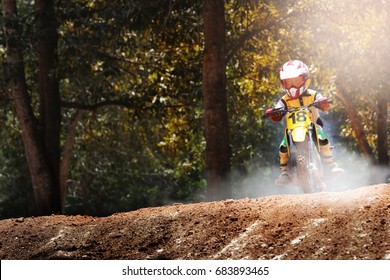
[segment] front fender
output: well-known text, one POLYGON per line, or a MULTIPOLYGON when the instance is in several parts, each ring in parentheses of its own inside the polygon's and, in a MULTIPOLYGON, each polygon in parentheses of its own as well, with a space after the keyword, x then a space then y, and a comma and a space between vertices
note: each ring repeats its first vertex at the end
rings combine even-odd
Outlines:
POLYGON ((297 127, 292 130, 292 138, 294 142, 301 142, 305 141, 306 136, 307 132, 308 131, 306 127, 297 127))

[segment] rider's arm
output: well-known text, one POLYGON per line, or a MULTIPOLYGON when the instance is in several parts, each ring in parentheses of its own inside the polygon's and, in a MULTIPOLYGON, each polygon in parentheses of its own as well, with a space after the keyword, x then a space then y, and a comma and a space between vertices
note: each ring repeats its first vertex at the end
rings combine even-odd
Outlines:
POLYGON ((277 110, 281 109, 286 110, 288 109, 287 106, 286 102, 285 102, 282 97, 281 100, 280 98, 276 104, 275 103, 274 109, 277 110))
POLYGON ((322 95, 321 93, 317 92, 316 95, 315 102, 320 102, 318 106, 319 109, 324 112, 330 109, 330 104, 327 98, 322 95))
POLYGON ((272 122, 280 122, 284 116, 285 115, 285 111, 283 110, 287 110, 287 106, 286 105, 284 101, 283 103, 283 99, 281 99, 275 104, 274 108, 267 109, 266 111, 266 115, 270 118, 272 122))

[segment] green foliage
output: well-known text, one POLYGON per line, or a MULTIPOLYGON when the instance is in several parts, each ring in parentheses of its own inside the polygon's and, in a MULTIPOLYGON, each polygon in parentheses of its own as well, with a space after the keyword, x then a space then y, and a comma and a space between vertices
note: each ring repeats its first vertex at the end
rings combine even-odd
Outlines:
POLYGON ((4 218, 11 217, 28 216, 33 208, 33 202, 31 182, 29 178, 29 174, 23 150, 23 144, 19 132, 18 125, 14 120, 11 111, 8 111, 3 107, 0 123, 0 136, 2 140, 2 144, 0 150, 0 217, 4 218))
POLYGON ((234 192, 239 192, 243 181, 247 176, 260 175, 264 181, 269 174, 270 168, 277 163, 277 151, 282 135, 281 126, 270 125, 268 121, 261 118, 262 113, 274 103, 282 95, 278 74, 281 61, 281 38, 278 30, 284 26, 280 22, 280 16, 277 10, 272 4, 240 2, 232 1, 227 8, 228 13, 227 30, 229 47, 227 72, 229 109, 232 152, 232 168, 236 174, 233 176, 234 192))
POLYGON ((109 5, 104 3, 82 3, 75 1, 62 10, 64 17, 70 17, 61 28, 61 55, 65 69, 63 83, 64 100, 75 103, 100 104, 114 100, 119 107, 96 110, 83 125, 83 136, 77 139, 78 144, 69 186, 68 211, 73 212, 87 211, 101 215, 113 212, 112 207, 119 208, 115 211, 134 209, 144 206, 160 205, 172 201, 195 201, 204 188, 203 169, 203 152, 201 94, 201 40, 200 8, 198 3, 182 1, 171 6, 169 1, 158 1, 150 3, 113 1, 109 5), (92 16, 77 18, 71 14, 84 13, 92 16))
MULTIPOLYGON (((94 213, 98 215, 105 215, 117 211, 131 210, 146 206, 154 206, 176 201, 177 202, 194 201, 198 199, 197 193, 203 184, 202 173, 202 161, 196 158, 203 149, 193 144, 199 133, 198 131, 183 128, 186 119, 177 119, 166 123, 161 119, 148 116, 134 116, 134 112, 126 109, 113 111, 102 109, 97 115, 91 116, 84 122, 83 133, 78 136, 74 160, 74 166, 71 173, 67 203, 67 211, 71 213, 94 213)), ((195 118, 191 123, 200 122, 195 118)))
MULTIPOLYGON (((63 106, 63 141, 66 136, 66 127, 75 108, 86 109, 83 119, 79 122, 67 188, 66 213, 100 215, 175 202, 201 201, 205 192, 202 82, 203 42, 202 1, 178 0, 130 1, 116 0, 110 1, 72 0, 56 2, 59 39, 58 49, 59 59, 58 71, 54 74, 60 77, 63 106)), ((227 67, 227 85, 230 137, 232 152, 231 164, 234 174, 234 185, 238 193, 244 178, 259 173, 263 180, 272 179, 271 168, 278 164, 277 149, 282 137, 282 127, 261 118, 261 114, 282 95, 278 74, 280 66, 288 59, 302 59, 309 65, 312 75, 312 86, 335 99, 334 110, 327 120, 334 123, 336 140, 354 150, 358 149, 351 123, 337 97, 337 82, 342 80, 349 93, 353 93, 352 102, 358 111, 371 148, 376 150, 376 103, 379 95, 388 94, 389 84, 387 80, 390 68, 382 62, 388 61, 389 31, 386 1, 278 1, 254 1, 226 1, 227 67)), ((28 215, 32 204, 31 189, 18 126, 12 111, 6 87, 6 75, 0 75, 1 136, 4 140, 0 153, 0 217, 28 215)), ((23 24, 25 64, 25 70, 33 105, 37 102, 37 76, 35 40, 38 30, 34 30, 32 4, 28 1, 18 1, 20 19, 23 24)), ((4 63, 4 42, 0 40, 0 63, 4 63)))
MULTIPOLYGON (((345 110, 339 96, 343 94, 359 114, 359 120, 372 150, 376 153, 377 143, 377 112, 378 102, 389 102, 390 99, 388 77, 390 69, 385 62, 389 59, 388 47, 390 43, 387 35, 389 30, 388 3, 373 1, 345 1, 341 4, 337 1, 331 1, 312 12, 308 18, 311 24, 310 28, 312 38, 316 43, 311 49, 311 54, 316 57, 316 64, 319 70, 315 73, 324 90, 335 99, 335 111, 341 117, 337 120, 340 133, 343 142, 352 149, 357 149, 356 136, 350 121, 343 112, 345 110)), ((390 121, 389 116, 386 122, 390 121)))

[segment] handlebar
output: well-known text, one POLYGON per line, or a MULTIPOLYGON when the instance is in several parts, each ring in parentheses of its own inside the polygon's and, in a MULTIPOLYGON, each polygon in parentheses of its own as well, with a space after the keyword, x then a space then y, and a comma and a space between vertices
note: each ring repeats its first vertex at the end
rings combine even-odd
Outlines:
POLYGON ((264 118, 272 116, 272 115, 283 114, 283 115, 287 113, 287 110, 283 109, 284 108, 280 108, 278 109, 274 109, 270 112, 267 112, 263 113, 262 117, 264 118))
POLYGON ((274 109, 270 112, 264 112, 262 116, 263 118, 272 116, 273 115, 279 115, 283 114, 283 115, 289 112, 293 112, 298 110, 307 109, 310 107, 314 106, 317 107, 321 102, 328 101, 330 104, 332 101, 332 99, 323 99, 325 100, 317 101, 316 101, 304 106, 294 107, 288 108, 287 110, 283 108, 275 109, 274 109))

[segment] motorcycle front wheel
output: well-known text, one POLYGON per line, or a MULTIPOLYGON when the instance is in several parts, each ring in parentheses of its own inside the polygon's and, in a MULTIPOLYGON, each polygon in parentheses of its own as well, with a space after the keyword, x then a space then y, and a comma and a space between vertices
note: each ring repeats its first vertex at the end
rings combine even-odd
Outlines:
POLYGON ((326 187, 322 179, 320 173, 322 170, 321 160, 316 149, 315 148, 313 152, 317 153, 310 161, 309 154, 309 143, 306 141, 304 142, 295 143, 297 152, 296 159, 296 163, 297 177, 299 184, 301 188, 304 193, 311 193, 319 191, 324 191, 326 187))
MULTIPOLYGON (((298 148, 296 160, 297 170, 297 177, 299 184, 301 188, 304 193, 312 193, 313 191, 311 173, 310 175, 309 171, 307 167, 308 165, 308 161, 307 152, 306 154, 304 150, 298 148)), ((302 143, 297 143, 300 144, 304 144, 302 143)))

